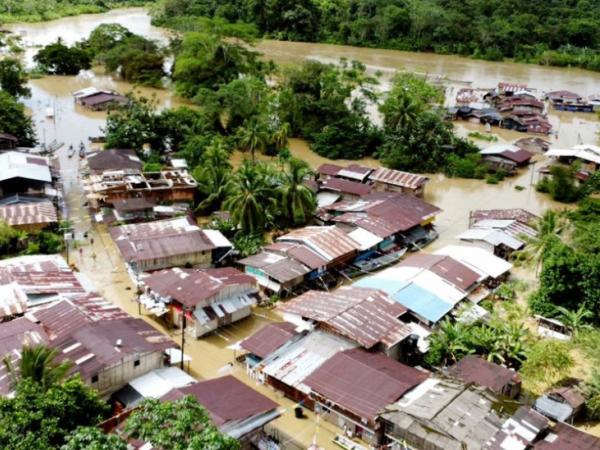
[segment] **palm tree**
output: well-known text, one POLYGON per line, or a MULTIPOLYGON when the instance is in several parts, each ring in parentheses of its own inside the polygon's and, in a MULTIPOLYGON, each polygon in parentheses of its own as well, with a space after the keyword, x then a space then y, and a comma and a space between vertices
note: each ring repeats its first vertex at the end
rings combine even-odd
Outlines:
POLYGON ((232 178, 227 185, 227 197, 224 203, 224 207, 230 212, 233 222, 240 226, 242 230, 245 234, 251 234, 262 233, 267 219, 267 212, 269 208, 273 203, 273 190, 272 186, 267 178, 255 164, 250 164, 245 161, 232 178))
POLYGON ((213 210, 220 207, 226 195, 226 187, 228 182, 231 178, 231 165, 229 162, 229 154, 221 140, 214 140, 206 149, 202 157, 200 165, 194 169, 193 175, 198 184, 198 189, 204 198, 196 207, 196 211, 206 211, 213 210))
POLYGON ((274 145, 277 151, 279 152, 287 147, 288 139, 291 132, 291 127, 288 122, 284 122, 273 132, 271 137, 271 141, 274 145))
POLYGON ((28 346, 23 347, 18 370, 13 365, 9 356, 6 356, 3 361, 12 379, 13 383, 17 383, 20 380, 28 379, 40 385, 46 390, 52 386, 59 383, 64 380, 72 366, 71 362, 66 360, 61 362, 55 361, 59 353, 56 349, 51 348, 41 345, 32 347, 28 346))
POLYGON ((252 156, 252 161, 255 162, 255 154, 256 150, 261 151, 265 150, 269 142, 270 138, 262 123, 254 119, 249 122, 249 124, 241 130, 240 141, 240 145, 245 149, 250 151, 252 156))
POLYGON ((382 105, 381 110, 384 115, 385 119, 384 121, 386 128, 396 131, 400 131, 411 126, 416 120, 422 110, 421 106, 408 91, 398 91, 398 95, 394 99, 389 99, 382 105))
POLYGON ((526 243, 526 250, 530 254, 529 259, 536 262, 536 275, 538 274, 542 259, 550 247, 557 241, 568 226, 568 222, 564 214, 551 210, 547 210, 544 214, 533 226, 537 233, 536 236, 522 236, 526 243))
POLYGON ((311 218, 316 206, 316 198, 315 194, 305 183, 306 179, 313 173, 306 163, 296 158, 291 158, 288 162, 288 171, 284 173, 278 191, 281 209, 286 218, 287 222, 295 226, 305 225, 311 218))
POLYGON ((591 318, 593 315, 590 310, 586 309, 584 305, 580 305, 580 307, 576 311, 570 310, 562 306, 555 306, 554 308, 559 315, 561 321, 566 327, 570 329, 575 337, 581 329, 587 328, 591 328, 590 324, 585 323, 587 319, 591 318))

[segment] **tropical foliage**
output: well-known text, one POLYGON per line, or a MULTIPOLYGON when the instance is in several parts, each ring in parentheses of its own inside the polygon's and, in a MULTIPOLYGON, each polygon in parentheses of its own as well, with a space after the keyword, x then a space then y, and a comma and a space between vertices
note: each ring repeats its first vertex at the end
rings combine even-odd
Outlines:
POLYGON ((166 450, 235 450, 239 448, 239 444, 235 439, 220 433, 212 423, 206 410, 200 405, 196 399, 190 396, 186 396, 173 402, 163 402, 153 399, 147 399, 135 410, 126 423, 125 430, 131 437, 149 442, 157 449, 166 450))
POLYGON ((27 85, 28 78, 27 73, 18 59, 11 57, 10 57, 0 60, 0 89, 14 97, 26 97, 30 96, 31 92, 27 85))
POLYGON ((36 142, 36 136, 33 127, 32 119, 25 113, 25 108, 23 104, 18 102, 11 94, 4 90, 0 90, 0 128, 1 132, 13 134, 17 138, 20 146, 33 146, 36 142))
POLYGON ((55 42, 47 45, 37 52, 33 59, 38 65, 38 69, 43 72, 51 74, 62 75, 76 75, 82 70, 88 70, 91 66, 91 58, 89 54, 79 46, 66 46, 60 38, 55 42))

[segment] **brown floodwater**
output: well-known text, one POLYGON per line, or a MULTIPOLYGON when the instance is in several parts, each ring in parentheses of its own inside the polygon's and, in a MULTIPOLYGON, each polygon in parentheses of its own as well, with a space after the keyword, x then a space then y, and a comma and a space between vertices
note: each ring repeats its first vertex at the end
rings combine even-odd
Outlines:
MULTIPOLYGON (((33 96, 25 102, 33 117, 40 141, 50 142, 55 139, 66 144, 58 153, 65 185, 69 215, 78 233, 90 230, 95 239, 94 245, 85 244, 82 258, 77 250, 71 252, 71 258, 98 287, 100 293, 132 314, 138 314, 131 283, 116 248, 105 228, 93 224, 84 205, 85 198, 79 175, 79 158, 67 158, 67 148, 100 133, 105 121, 105 113, 88 111, 74 104, 71 92, 89 86, 111 89, 124 93, 131 91, 135 86, 89 70, 75 77, 50 76, 30 81, 33 96), (47 107, 56 111, 53 119, 46 117, 47 107)), ((500 80, 525 83, 541 91, 569 89, 585 95, 600 93, 600 73, 574 69, 552 68, 524 64, 487 62, 458 57, 331 45, 268 41, 261 41, 257 47, 266 57, 282 64, 292 64, 310 58, 325 62, 337 62, 341 57, 363 61, 371 73, 381 72, 381 90, 385 91, 395 71, 413 71, 445 79, 449 100, 461 86, 494 87, 500 80)), ((538 154, 536 164, 497 185, 490 185, 478 180, 449 179, 441 175, 431 175, 425 198, 443 209, 436 222, 440 236, 431 249, 453 242, 455 236, 467 227, 469 210, 481 208, 522 207, 538 214, 549 208, 565 207, 536 192, 531 185, 537 181, 536 169, 543 163, 544 157, 538 154)), ((230 371, 237 377, 278 401, 286 409, 283 417, 277 421, 276 426, 308 447, 318 429, 317 443, 327 449, 335 448, 331 441, 337 430, 330 424, 325 423, 318 427, 314 415, 309 413, 309 419, 302 421, 293 418, 293 404, 269 388, 258 386, 246 376, 242 367, 236 364, 228 368, 235 355, 230 346, 275 318, 271 311, 259 309, 256 314, 205 339, 189 343, 186 350, 193 358, 190 369, 198 378, 210 378, 230 371)), ((66 43, 73 43, 86 37, 100 23, 120 23, 136 33, 166 42, 170 34, 165 30, 151 26, 149 17, 142 8, 114 10, 105 14, 76 16, 45 23, 12 24, 5 27, 21 35, 27 48, 23 59, 30 65, 37 48, 61 37, 66 43)), ((559 135, 551 138, 554 146, 568 147, 580 142, 597 143, 599 124, 596 115, 549 112, 549 118, 559 135)), ((313 153, 304 140, 290 139, 291 154, 307 161, 313 169, 330 160, 313 153)), ((161 108, 187 104, 167 90, 135 88, 146 96, 155 95, 161 108)), ((501 142, 509 142, 527 135, 506 130, 492 129, 501 142)), ((457 134, 465 136, 469 131, 483 131, 478 124, 462 123, 456 125, 457 134)), ((249 155, 236 152, 232 158, 235 165, 249 155)), ((378 161, 366 157, 360 164, 377 167, 378 161)), ((161 324, 144 314, 146 320, 165 331, 161 324)), ((172 338, 179 340, 180 334, 171 331, 172 338)), ((258 156, 266 161, 272 158, 258 156)))

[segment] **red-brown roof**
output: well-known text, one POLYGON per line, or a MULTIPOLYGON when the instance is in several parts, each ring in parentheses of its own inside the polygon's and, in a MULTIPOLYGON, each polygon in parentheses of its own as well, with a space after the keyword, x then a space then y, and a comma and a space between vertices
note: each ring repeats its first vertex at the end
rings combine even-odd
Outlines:
POLYGON ((467 355, 448 370, 455 377, 466 383, 474 383, 487 388, 496 393, 502 393, 505 386, 513 383, 517 384, 521 382, 519 375, 516 372, 488 361, 476 356, 467 355))
POLYGON ((342 167, 337 165, 331 164, 322 164, 322 165, 318 167, 317 172, 322 175, 335 176, 341 169, 342 171, 342 167))
POLYGON ((343 408, 364 419, 373 420, 379 412, 388 405, 398 400, 408 391, 428 378, 428 373, 423 372, 407 366, 380 353, 370 353, 360 349, 351 349, 336 354, 305 379, 304 383, 315 392, 343 408))
POLYGON ((291 340, 297 335, 296 330, 296 325, 288 322, 280 322, 266 325, 248 338, 241 342, 241 347, 251 353, 261 358, 265 358, 291 340))
POLYGON ((528 151, 524 149, 520 149, 516 151, 504 151, 500 153, 500 157, 501 156, 518 164, 521 164, 530 160, 534 155, 533 153, 528 151))
POLYGON ((171 390, 160 399, 166 401, 175 401, 187 395, 195 397, 198 401, 209 413, 216 426, 220 427, 230 422, 242 421, 256 415, 263 414, 276 409, 279 405, 232 376, 228 375, 223 377, 199 382, 189 386, 171 390))
POLYGON ((92 153, 87 156, 88 167, 93 172, 100 172, 114 170, 124 170, 126 169, 141 170, 143 165, 141 161, 134 150, 130 149, 108 149, 106 150, 102 150, 92 153))
POLYGON ((478 210, 471 211, 470 218, 473 223, 486 219, 505 220, 516 220, 524 224, 528 224, 539 219, 539 217, 528 211, 520 208, 516 208, 514 209, 500 209, 478 210))
POLYGON ((448 256, 419 253, 410 256, 401 262, 398 266, 410 267, 414 267, 426 269, 445 279, 460 289, 465 291, 476 283, 480 278, 479 274, 458 261, 448 256))
POLYGON ((534 450, 596 450, 600 449, 600 438, 579 430, 570 425, 560 422, 558 422, 554 427, 551 433, 545 438, 540 440, 533 445, 534 450))
POLYGON ((58 220, 56 210, 53 204, 49 201, 41 201, 43 202, 21 203, 5 205, 0 205, 0 220, 5 222, 11 226, 15 226, 56 223, 58 220))
POLYGON ((217 295, 223 290, 230 290, 235 287, 239 287, 240 291, 255 288, 256 280, 252 277, 234 268, 225 268, 201 269, 183 269, 179 268, 167 269, 152 273, 144 279, 144 283, 153 291, 163 297, 169 297, 186 306, 194 307, 217 295))
POLYGON ((384 168, 381 167, 374 171, 369 177, 373 181, 389 184, 414 190, 420 187, 428 181, 427 177, 420 175, 402 171, 384 168))
POLYGON ((338 178, 329 178, 321 182, 321 190, 330 190, 335 192, 339 192, 343 194, 348 194, 352 195, 361 196, 368 194, 372 191, 372 186, 370 185, 338 178))
POLYGON ((285 303, 278 308, 280 312, 293 314, 326 324, 334 329, 340 334, 356 342, 366 348, 370 348, 379 343, 390 346, 406 338, 411 332, 407 325, 397 318, 406 312, 405 308, 388 297, 383 292, 373 289, 345 286, 331 292, 315 291, 309 291, 285 303))

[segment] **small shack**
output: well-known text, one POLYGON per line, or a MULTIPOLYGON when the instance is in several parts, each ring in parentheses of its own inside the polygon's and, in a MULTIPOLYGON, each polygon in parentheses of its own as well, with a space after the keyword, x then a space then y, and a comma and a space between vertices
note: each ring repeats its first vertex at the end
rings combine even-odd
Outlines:
POLYGON ((585 398, 573 387, 562 387, 553 390, 536 399, 534 405, 534 409, 549 418, 555 421, 566 422, 572 423, 573 421, 583 409, 585 402, 585 398))
POLYGON ((488 388, 493 392, 497 394, 501 394, 511 398, 517 398, 521 389, 521 380, 518 374, 513 370, 511 370, 473 355, 467 355, 447 370, 450 375, 466 383, 473 383, 488 388))
POLYGON ((16 149, 18 143, 18 139, 13 135, 8 133, 0 133, 0 150, 12 150, 16 149))
POLYGON ((369 175, 369 179, 374 183, 376 192, 398 192, 409 193, 419 197, 423 197, 425 186, 429 179, 424 176, 407 172, 380 167, 374 171, 369 175))

